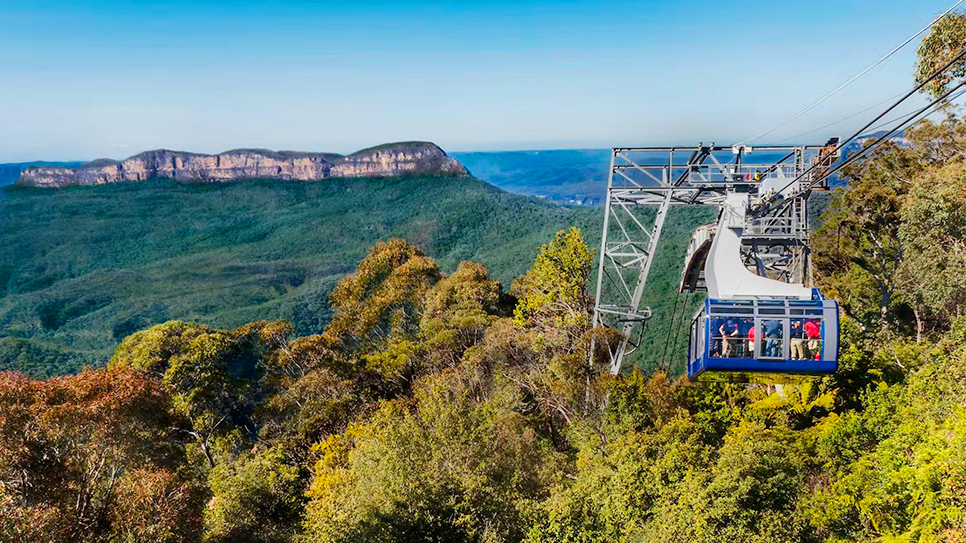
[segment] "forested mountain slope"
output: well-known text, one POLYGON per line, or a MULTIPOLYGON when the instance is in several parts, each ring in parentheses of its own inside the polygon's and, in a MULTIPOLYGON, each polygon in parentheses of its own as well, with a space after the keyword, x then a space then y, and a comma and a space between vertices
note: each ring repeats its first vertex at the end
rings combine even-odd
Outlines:
POLYGON ((82 363, 102 365, 119 340, 136 330, 174 318, 196 320, 218 327, 233 327, 262 317, 290 319, 299 335, 319 332, 330 316, 326 298, 337 280, 350 270, 371 244, 395 236, 404 237, 438 259, 443 270, 453 270, 462 259, 474 259, 489 265, 495 277, 506 283, 524 271, 537 246, 556 230, 574 223, 596 233, 600 219, 599 210, 554 204, 506 193, 471 177, 447 176, 411 178, 332 180, 316 183, 272 180, 211 184, 181 184, 165 180, 52 190, 7 187, 0 203, 0 337, 0 368, 27 370, 38 376, 78 370, 82 363))

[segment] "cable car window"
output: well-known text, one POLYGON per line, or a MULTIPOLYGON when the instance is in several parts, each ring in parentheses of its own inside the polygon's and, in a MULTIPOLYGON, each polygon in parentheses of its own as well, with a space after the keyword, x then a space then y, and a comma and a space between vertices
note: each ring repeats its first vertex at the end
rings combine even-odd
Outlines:
POLYGON ((809 358, 806 352, 806 336, 804 326, 806 319, 798 318, 793 318, 790 322, 791 329, 789 333, 790 341, 790 360, 805 360, 809 358))
POLYGON ((711 314, 714 315, 724 316, 733 315, 750 315, 754 313, 754 308, 742 307, 717 307, 712 309, 711 314))
POLYGON ((691 329, 693 350, 692 357, 693 358, 705 355, 705 339, 706 333, 704 329, 705 323, 708 320, 704 317, 699 317, 692 322, 692 331, 691 329))
POLYGON ((690 328, 690 345, 689 360, 693 360, 698 357, 699 344, 697 335, 698 323, 704 319, 699 318, 692 321, 690 328))
POLYGON ((724 322, 723 318, 715 316, 710 316, 706 318, 702 317, 695 318, 695 320, 700 328, 705 328, 708 340, 707 347, 708 350, 707 355, 711 357, 720 357, 722 350, 722 333, 720 330, 721 326, 724 322))
POLYGON ((754 333, 755 327, 753 318, 741 318, 738 323, 739 333, 739 346, 733 358, 740 358, 749 359, 754 358, 754 333))
POLYGON ((803 323, 803 329, 805 334, 806 344, 806 357, 810 359, 814 359, 818 360, 822 351, 822 345, 823 341, 822 334, 823 327, 820 319, 810 319, 803 323))
POLYGON ((782 321, 775 319, 762 319, 762 330, 761 334, 762 338, 762 358, 769 358, 784 359, 784 335, 783 325, 782 321))
POLYGON ((741 319, 732 317, 730 318, 719 318, 715 320, 718 325, 716 332, 718 341, 720 341, 720 346, 717 352, 719 357, 726 358, 735 358, 740 350, 740 331, 739 322, 741 319))
POLYGON ((803 319, 792 319, 790 336, 791 348, 790 359, 795 360, 816 360, 820 359, 823 344, 821 319, 809 318, 803 319))

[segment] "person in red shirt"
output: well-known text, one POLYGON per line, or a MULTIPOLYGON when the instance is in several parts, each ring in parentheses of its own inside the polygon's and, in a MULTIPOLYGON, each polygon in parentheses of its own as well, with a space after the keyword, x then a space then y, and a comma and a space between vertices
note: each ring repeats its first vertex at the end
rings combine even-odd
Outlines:
POLYGON ((753 325, 748 332, 748 343, 749 347, 748 350, 748 354, 747 354, 750 359, 755 357, 754 351, 755 347, 755 333, 756 331, 753 325))
POLYGON ((807 347, 811 355, 818 359, 820 355, 821 343, 821 323, 817 320, 809 320, 804 324, 803 329, 808 340, 807 347))
POLYGON ((805 347, 806 334, 802 326, 803 322, 799 320, 792 319, 791 324, 790 336, 791 358, 793 360, 807 360, 808 356, 805 347))

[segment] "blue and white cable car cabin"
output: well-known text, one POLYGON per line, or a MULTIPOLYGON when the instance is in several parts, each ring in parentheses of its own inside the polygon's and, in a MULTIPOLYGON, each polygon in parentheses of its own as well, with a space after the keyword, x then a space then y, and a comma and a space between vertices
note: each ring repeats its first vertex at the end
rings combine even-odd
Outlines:
POLYGON ((718 223, 708 251, 706 242, 704 274, 708 297, 691 322, 689 348, 688 375, 690 379, 696 379, 707 372, 725 372, 735 375, 754 373, 776 373, 818 375, 833 373, 837 368, 839 329, 837 302, 823 298, 817 289, 811 289, 800 283, 789 283, 752 272, 742 260, 743 230, 755 228, 753 222, 746 219, 745 213, 749 206, 749 195, 745 193, 729 193, 724 200, 718 223))
POLYGON ((692 380, 707 372, 754 373, 786 373, 806 375, 819 375, 833 373, 837 368, 838 332, 838 308, 836 302, 816 296, 813 300, 786 299, 782 300, 721 300, 707 299, 692 321, 688 373, 692 380))
POLYGON ((775 374, 826 374, 836 371, 839 333, 838 312, 835 303, 809 287, 810 263, 807 200, 812 191, 829 189, 828 172, 840 153, 837 137, 823 145, 723 146, 698 144, 694 147, 624 147, 612 149, 599 261, 593 323, 621 331, 620 343, 608 348, 611 373, 619 373, 626 358, 644 345, 653 349, 641 351, 650 358, 658 351, 666 368, 679 367, 676 332, 688 327, 676 325, 675 306, 670 308, 671 330, 664 338, 645 335, 645 324, 652 315, 645 288, 666 218, 673 206, 712 206, 720 210, 717 222, 697 228, 689 246, 680 292, 707 291, 707 299, 691 321, 687 373, 691 379, 719 379, 733 381, 777 381, 775 374), (657 213, 640 213, 652 206, 657 213))

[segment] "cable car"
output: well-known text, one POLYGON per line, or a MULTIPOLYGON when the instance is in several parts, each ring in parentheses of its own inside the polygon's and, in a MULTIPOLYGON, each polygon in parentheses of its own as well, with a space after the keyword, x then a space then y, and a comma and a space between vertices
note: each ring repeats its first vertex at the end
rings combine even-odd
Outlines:
MULTIPOLYGON (((748 145, 721 146, 699 144, 695 147, 636 147, 612 149, 599 262, 593 325, 606 325, 622 332, 620 341, 610 353, 610 371, 618 375, 627 356, 649 341, 655 344, 661 340, 643 335, 652 308, 642 307, 651 266, 658 251, 662 231, 672 206, 709 205, 718 209, 717 221, 696 228, 687 250, 678 294, 707 291, 707 299, 691 321, 688 357, 684 357, 690 379, 771 382, 798 380, 775 374, 822 375, 837 370, 839 335, 838 305, 812 288, 808 197, 815 190, 828 190, 831 165, 839 156, 840 143, 835 137, 824 145, 764 146, 754 149, 748 145), (657 206, 654 215, 637 212, 645 206, 657 206)), ((684 325, 678 326, 677 299, 670 309, 670 324, 661 353, 663 368, 680 368, 675 347, 684 325)))
POLYGON ((782 300, 723 300, 707 299, 692 320, 690 328, 690 348, 688 366, 688 377, 693 380, 707 372, 752 373, 786 373, 806 375, 820 375, 836 372, 838 356, 839 318, 837 302, 825 299, 815 290, 815 298, 811 300, 788 299, 782 300))
POLYGON ((742 258, 743 239, 757 235, 757 225, 746 217, 749 201, 748 194, 730 193, 725 199, 704 265, 704 278, 709 296, 691 321, 688 364, 688 377, 693 380, 708 372, 726 372, 731 374, 770 373, 820 375, 834 373, 837 368, 839 335, 839 318, 837 302, 824 298, 817 289, 808 288, 802 283, 785 282, 751 271, 742 258))

